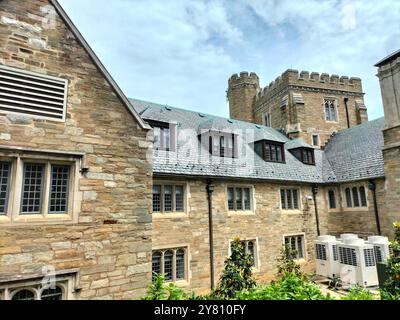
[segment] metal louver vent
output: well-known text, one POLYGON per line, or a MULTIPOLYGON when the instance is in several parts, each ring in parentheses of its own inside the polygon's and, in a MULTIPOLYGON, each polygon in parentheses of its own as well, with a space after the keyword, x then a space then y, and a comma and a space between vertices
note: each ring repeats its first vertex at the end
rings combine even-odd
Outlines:
POLYGON ((339 260, 338 253, 338 249, 337 245, 332 245, 333 253, 333 259, 334 261, 338 261, 339 260))
POLYGON ((378 246, 374 246, 374 247, 376 262, 381 263, 383 262, 383 256, 381 248, 378 246))
POLYGON ((64 79, 39 74, 0 65, 0 113, 7 114, 11 113, 28 115, 33 117, 60 121, 64 121, 66 112, 67 89, 68 81, 64 79))
POLYGON ((356 253, 355 249, 344 247, 339 247, 339 251, 340 263, 342 264, 354 266, 357 266, 357 260, 356 253))
POLYGON ((316 255, 317 259, 322 260, 327 260, 326 251, 326 246, 322 244, 316 244, 316 255))
POLYGON ((371 267, 375 266, 375 260, 374 253, 374 249, 370 248, 372 249, 364 249, 365 266, 367 267, 371 267))

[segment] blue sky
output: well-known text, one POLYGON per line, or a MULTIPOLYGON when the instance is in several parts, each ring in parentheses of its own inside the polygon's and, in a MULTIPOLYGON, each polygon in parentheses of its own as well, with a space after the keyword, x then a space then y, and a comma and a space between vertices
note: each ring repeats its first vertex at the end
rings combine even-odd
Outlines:
POLYGON ((259 76, 263 88, 288 68, 362 78, 366 104, 371 120, 383 115, 379 85, 374 64, 386 55, 400 48, 400 0, 224 0, 58 0, 127 96, 140 99, 222 116, 229 114, 226 98, 227 80, 232 74, 242 71, 255 71, 259 76))

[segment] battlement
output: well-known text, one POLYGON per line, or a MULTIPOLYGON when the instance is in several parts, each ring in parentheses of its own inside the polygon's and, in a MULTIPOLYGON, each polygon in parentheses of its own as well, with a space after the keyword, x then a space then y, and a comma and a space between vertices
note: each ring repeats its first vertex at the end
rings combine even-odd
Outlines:
POLYGON ((251 85, 255 85, 259 88, 259 79, 258 75, 254 72, 241 71, 239 75, 238 74, 234 74, 229 78, 228 83, 228 88, 230 88, 234 87, 238 85, 248 84, 251 85))
POLYGON ((303 71, 299 72, 298 70, 288 69, 267 86, 260 90, 256 97, 259 99, 270 96, 281 90, 284 86, 291 85, 307 86, 316 88, 349 91, 362 93, 362 82, 360 78, 334 75, 330 75, 326 73, 323 73, 303 71))

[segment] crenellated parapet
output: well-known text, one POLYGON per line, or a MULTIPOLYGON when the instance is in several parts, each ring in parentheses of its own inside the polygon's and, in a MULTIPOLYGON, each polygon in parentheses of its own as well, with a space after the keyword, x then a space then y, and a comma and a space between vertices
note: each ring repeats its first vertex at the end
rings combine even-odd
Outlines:
POLYGON ((255 86, 258 90, 259 86, 259 79, 258 75, 254 72, 241 71, 239 75, 238 74, 234 74, 229 78, 228 83, 228 90, 234 89, 238 87, 249 85, 250 86, 255 86))
POLYGON ((332 90, 344 91, 362 94, 362 83, 360 78, 356 77, 339 76, 334 74, 330 75, 325 73, 303 71, 299 72, 298 70, 288 69, 280 76, 268 85, 260 90, 257 96, 257 100, 262 99, 267 99, 270 97, 274 96, 286 87, 290 86, 294 86, 316 88, 332 90))

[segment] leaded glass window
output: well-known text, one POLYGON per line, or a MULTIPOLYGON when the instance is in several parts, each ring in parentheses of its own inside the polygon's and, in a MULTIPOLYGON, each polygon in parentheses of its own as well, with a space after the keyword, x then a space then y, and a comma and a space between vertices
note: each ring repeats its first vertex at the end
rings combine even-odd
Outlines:
POLYGON ((70 176, 70 166, 60 165, 52 165, 51 170, 51 176, 50 199, 49 206, 50 204, 49 213, 66 213, 68 209, 69 184, 70 176))
POLYGON ((24 174, 22 192, 22 196, 21 203, 22 201, 21 212, 24 214, 37 214, 41 212, 42 199, 43 193, 44 172, 45 166, 44 164, 26 163, 24 166, 24 174))

